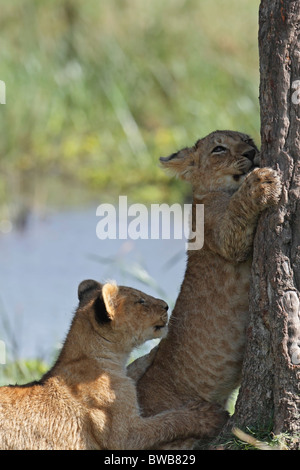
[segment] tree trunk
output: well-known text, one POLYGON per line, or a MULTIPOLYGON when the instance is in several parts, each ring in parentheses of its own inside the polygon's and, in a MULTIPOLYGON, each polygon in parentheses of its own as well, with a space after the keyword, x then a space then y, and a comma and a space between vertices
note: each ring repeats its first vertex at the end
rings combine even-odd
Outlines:
MULTIPOLYGON (((300 0, 261 0, 259 15, 259 44, 261 80, 260 87, 262 158, 261 166, 268 166, 278 170, 282 178, 283 186, 283 194, 279 206, 268 210, 261 216, 255 237, 250 294, 250 320, 247 332, 247 344, 243 370, 243 377, 235 413, 229 424, 241 427, 252 426, 258 429, 270 429, 276 434, 285 432, 294 435, 300 432, 300 307, 299 296, 300 284, 300 127, 300 0)), ((297 438, 293 440, 292 448, 299 448, 299 433, 297 438)))

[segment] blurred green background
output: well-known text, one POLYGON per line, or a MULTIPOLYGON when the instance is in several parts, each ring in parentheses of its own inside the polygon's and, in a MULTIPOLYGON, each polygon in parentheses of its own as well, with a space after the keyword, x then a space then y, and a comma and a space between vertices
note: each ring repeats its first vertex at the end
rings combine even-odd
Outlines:
POLYGON ((0 79, 6 82, 6 105, 0 105, 0 200, 2 213, 19 204, 39 209, 42 205, 59 206, 82 203, 91 197, 103 200, 124 194, 139 202, 167 202, 183 200, 189 190, 181 183, 166 176, 158 165, 158 156, 167 155, 216 129, 228 128, 247 132, 259 139, 258 74, 258 0, 61 0, 12 0, 1 4, 0 79))
MULTIPOLYGON (((158 159, 194 142, 217 128, 238 130, 251 134, 259 144, 259 113, 258 90, 259 75, 257 38, 259 0, 11 0, 1 4, 0 23, 1 36, 0 59, 0 79, 6 83, 6 104, 0 104, 0 233, 9 234, 12 226, 25 224, 28 213, 44 213, 48 209, 78 209, 92 202, 111 202, 121 194, 126 195, 130 201, 142 203, 184 202, 191 190, 183 183, 166 175, 159 167, 158 159)), ((72 292, 76 290, 70 273, 65 273, 51 252, 43 258, 34 251, 28 255, 33 261, 33 272, 27 301, 34 305, 34 294, 54 282, 61 287, 61 298, 70 296, 66 283, 72 283, 72 292), (53 274, 49 274, 49 256, 53 262, 53 274)), ((40 376, 47 366, 43 362, 29 361, 9 362, 0 369, 1 384, 11 381, 24 382, 40 376)), ((19 272, 15 280, 9 279, 12 288, 7 294, 10 299, 27 277, 26 272, 19 272)), ((22 310, 28 326, 39 321, 39 309, 32 307, 32 317, 26 319, 26 309, 22 310)), ((13 308, 3 313, 1 304, 1 314, 5 319, 12 316, 13 308)), ((3 278, 7 277, 4 271, 11 262, 9 256, 3 266, 3 278)), ((74 258, 73 251, 69 255, 71 271, 74 258)), ((53 298, 53 303, 59 306, 60 300, 53 298)), ((12 336, 21 334, 17 327, 12 336)), ((27 274, 32 267, 27 264, 27 274)))

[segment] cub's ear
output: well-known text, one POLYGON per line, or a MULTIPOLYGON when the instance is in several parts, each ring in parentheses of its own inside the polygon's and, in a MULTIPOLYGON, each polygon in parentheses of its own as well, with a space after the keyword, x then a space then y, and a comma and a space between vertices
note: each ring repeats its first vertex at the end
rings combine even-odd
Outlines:
POLYGON ((177 151, 179 152, 174 153, 167 157, 160 157, 160 161, 164 170, 165 170, 172 175, 177 176, 183 179, 188 179, 188 175, 195 165, 193 156, 194 152, 193 148, 182 148, 184 149, 177 151))
POLYGON ((108 313, 102 294, 102 285, 96 281, 89 279, 81 282, 78 287, 78 297, 80 306, 84 306, 88 301, 95 299, 93 303, 94 312, 96 320, 100 324, 106 323, 112 321, 108 313))
POLYGON ((169 162, 169 161, 177 158, 178 156, 179 158, 179 153, 181 151, 176 152, 166 157, 161 157, 159 158, 160 162, 164 163, 169 162))
POLYGON ((107 323, 111 321, 111 319, 107 311, 105 303, 101 294, 101 292, 96 299, 93 305, 95 314, 96 321, 100 324, 102 324, 107 323))
POLYGON ((78 298, 80 303, 83 301, 90 299, 93 292, 93 291, 97 290, 101 291, 102 285, 96 281, 89 279, 81 282, 78 287, 78 298))
POLYGON ((115 310, 117 304, 118 290, 118 286, 114 283, 107 283, 103 286, 102 290, 102 294, 108 315, 111 320, 114 316, 115 310))

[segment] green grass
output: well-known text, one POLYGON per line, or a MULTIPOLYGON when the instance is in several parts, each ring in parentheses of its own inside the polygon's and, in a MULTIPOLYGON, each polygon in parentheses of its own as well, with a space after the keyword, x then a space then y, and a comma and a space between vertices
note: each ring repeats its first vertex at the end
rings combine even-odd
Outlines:
POLYGON ((0 386, 7 385, 13 385, 17 384, 19 385, 31 382, 35 380, 39 380, 42 376, 49 368, 46 363, 40 360, 36 359, 32 359, 30 360, 20 360, 12 361, 0 366, 0 386))
POLYGON ((289 450, 293 446, 299 444, 299 435, 292 436, 286 433, 282 433, 278 435, 274 434, 271 429, 265 429, 258 426, 256 429, 252 427, 247 427, 240 436, 240 430, 237 430, 237 437, 233 433, 231 438, 224 444, 224 448, 231 450, 289 450))
POLYGON ((71 203, 73 189, 86 188, 99 198, 111 198, 123 193, 140 202, 176 201, 184 199, 187 190, 179 181, 171 181, 158 166, 158 156, 169 154, 217 128, 229 128, 250 132, 257 140, 259 132, 257 33, 259 0, 215 0, 164 0, 129 0, 89 0, 85 2, 78 0, 14 0, 1 5, 1 77, 6 82, 6 105, 0 105, 1 138, 0 143, 0 202, 24 200, 27 204, 59 204, 67 197, 71 203))

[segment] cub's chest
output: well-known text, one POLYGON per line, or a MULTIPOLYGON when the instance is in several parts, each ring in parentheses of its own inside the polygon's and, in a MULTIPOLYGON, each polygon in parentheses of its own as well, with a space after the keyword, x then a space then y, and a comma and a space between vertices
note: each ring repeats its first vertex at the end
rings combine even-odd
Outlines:
POLYGON ((244 305, 248 305, 249 297, 250 282, 251 270, 251 260, 246 260, 248 261, 242 263, 236 264, 229 264, 229 263, 224 266, 224 271, 223 282, 220 282, 221 287, 222 291, 227 298, 230 303, 240 305, 241 309, 244 305))

